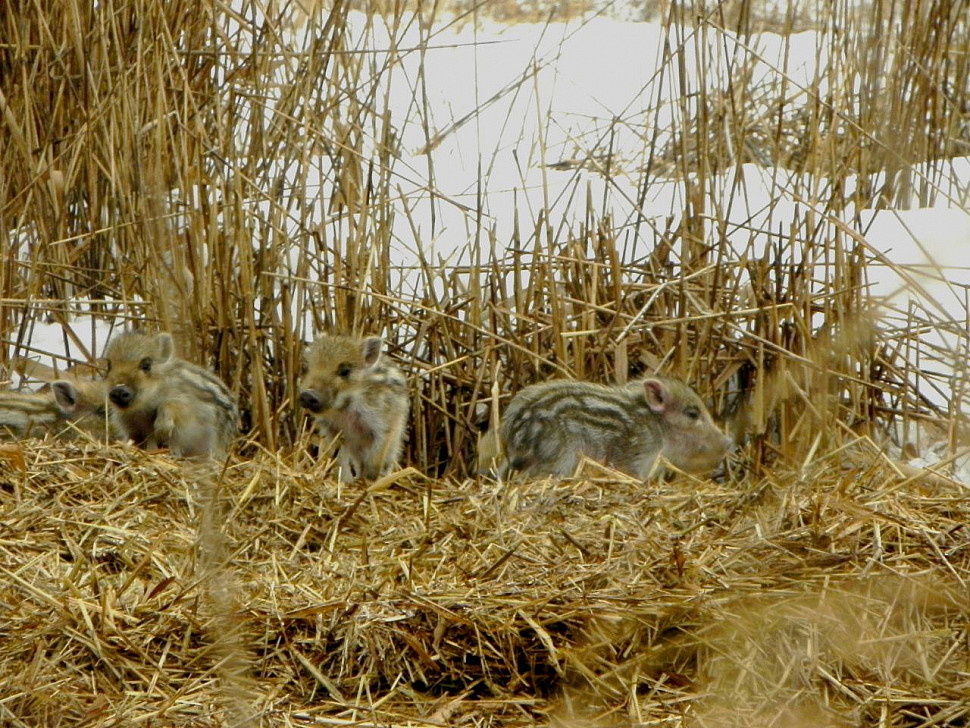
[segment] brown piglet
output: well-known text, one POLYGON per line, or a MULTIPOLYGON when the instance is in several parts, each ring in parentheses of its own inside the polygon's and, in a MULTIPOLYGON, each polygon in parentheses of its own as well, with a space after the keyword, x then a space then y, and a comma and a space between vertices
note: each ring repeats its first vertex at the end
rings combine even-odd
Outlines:
POLYGON ((239 415, 236 400, 226 386, 216 375, 201 367, 175 357, 172 337, 166 333, 152 335, 136 332, 126 332, 112 337, 106 348, 108 398, 112 406, 112 417, 123 434, 140 446, 150 449, 169 448, 176 456, 191 457, 201 456, 224 457, 239 429, 239 415))
POLYGON ((705 472, 713 469, 729 452, 732 442, 715 424, 699 396, 686 384, 674 378, 653 376, 621 386, 611 386, 580 381, 558 380, 527 386, 515 396, 506 409, 500 428, 499 445, 505 449, 497 470, 501 478, 513 470, 529 476, 555 475, 571 476, 584 457, 644 479, 651 474, 660 456, 677 468, 689 472, 705 472))
POLYGON ((106 389, 103 382, 77 379, 57 379, 46 385, 44 390, 36 392, 0 391, 0 433, 17 438, 28 436, 43 436, 49 434, 59 439, 72 439, 76 437, 86 435, 102 441, 116 439, 117 434, 110 424, 106 409, 106 389))
POLYGON ((408 387, 404 375, 388 358, 382 355, 383 343, 379 337, 357 338, 340 335, 325 334, 318 337, 304 352, 299 398, 300 405, 313 416, 320 432, 330 440, 340 439, 337 457, 340 481, 346 482, 358 477, 373 479, 390 471, 400 456, 409 409, 408 387))

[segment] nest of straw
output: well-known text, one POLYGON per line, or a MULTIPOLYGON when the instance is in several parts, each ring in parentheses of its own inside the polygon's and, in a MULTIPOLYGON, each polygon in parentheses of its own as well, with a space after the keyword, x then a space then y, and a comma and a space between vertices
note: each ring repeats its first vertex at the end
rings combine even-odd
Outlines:
POLYGON ((645 484, 600 470, 572 480, 499 483, 489 480, 431 481, 409 468, 370 484, 339 485, 325 475, 326 464, 274 455, 204 467, 119 446, 37 442, 5 447, 0 475, 0 604, 0 717, 8 725, 530 725, 965 725, 970 705, 967 592, 970 508, 965 488, 929 474, 907 477, 887 461, 818 461, 799 472, 728 484, 685 477, 645 484))

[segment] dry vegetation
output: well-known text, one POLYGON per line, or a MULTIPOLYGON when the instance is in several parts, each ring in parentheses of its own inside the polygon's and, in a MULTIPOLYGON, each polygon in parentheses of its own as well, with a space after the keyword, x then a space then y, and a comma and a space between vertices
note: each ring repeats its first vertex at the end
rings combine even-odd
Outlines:
MULTIPOLYGON (((866 294, 869 270, 884 261, 846 210, 927 204, 940 194, 950 158, 968 154, 970 34, 965 3, 887 1, 853 12, 837 3, 814 20, 830 64, 809 88, 756 71, 756 56, 738 58, 727 87, 675 73, 726 31, 750 40, 758 24, 748 2, 725 9, 664 4, 668 47, 662 83, 683 83, 683 104, 671 128, 655 129, 636 117, 604 120, 604 134, 557 167, 575 169, 575 206, 586 210, 581 229, 561 224, 544 210, 519 210, 512 239, 497 239, 481 209, 469 208, 468 240, 445 266, 421 242, 423 200, 402 198, 395 117, 384 106, 393 55, 367 52, 374 28, 353 36, 343 3, 297 12, 292 6, 187 2, 0 2, 0 241, 0 330, 0 365, 25 353, 36 321, 59 321, 77 359, 94 359, 104 343, 72 328, 78 310, 174 332, 186 357, 215 368, 244 402, 247 437, 225 467, 203 470, 121 446, 27 442, 0 449, 0 723, 7 725, 407 725, 962 726, 970 704, 968 489, 946 476, 904 466, 884 453, 919 424, 937 433, 945 454, 957 455, 964 439, 966 317, 941 320, 916 307, 896 311, 866 294), (553 373, 610 381, 657 368, 690 379, 742 444, 722 478, 641 484, 598 471, 572 482, 504 484, 466 477, 491 398, 553 373), (372 485, 337 486, 291 405, 301 341, 323 326, 370 334, 381 321, 396 358, 412 377, 415 400, 404 470, 372 485), (723 207, 724 175, 749 162, 792 170, 787 192, 802 201, 793 225, 765 224, 775 243, 764 257, 740 240, 723 207), (640 181, 640 203, 657 177, 679 180, 686 203, 666 220, 615 221, 587 196, 583 173, 610 177, 621 169, 640 181), (610 145, 610 125, 644 125, 644 154, 621 160, 610 145), (923 333, 948 326, 953 348, 935 348, 923 333), (284 31, 310 27, 312 42, 294 49, 284 31), (394 220, 408 217, 414 238, 402 241, 394 220), (410 268, 395 264, 401 246, 415 251, 410 268)), ((443 9, 421 2, 414 16, 384 2, 370 21, 397 32, 413 23, 426 35, 443 9)), ((806 22, 795 10, 773 22, 784 32, 806 22)), ((448 130, 426 129, 429 149, 448 130)))
POLYGON ((368 486, 337 487, 319 463, 285 463, 262 455, 206 474, 120 446, 26 446, 23 466, 0 474, 3 510, 0 664, 3 722, 10 725, 491 725, 658 725, 721 726, 966 725, 968 705, 967 502, 965 492, 941 482, 904 478, 882 462, 843 468, 837 458, 822 458, 806 470, 738 484, 686 479, 646 485, 601 472, 566 483, 435 482, 408 470, 368 486))

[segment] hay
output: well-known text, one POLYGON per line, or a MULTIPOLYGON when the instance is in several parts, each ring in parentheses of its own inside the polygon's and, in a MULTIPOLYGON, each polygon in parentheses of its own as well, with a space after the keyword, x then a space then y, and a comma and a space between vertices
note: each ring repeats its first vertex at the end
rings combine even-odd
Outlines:
POLYGON ((306 459, 264 456, 206 468, 122 447, 25 442, 23 467, 5 467, 0 478, 3 623, 0 627, 0 716, 7 725, 497 725, 558 724, 722 726, 727 725, 844 725, 884 721, 897 725, 964 725, 967 712, 967 525, 970 509, 966 489, 902 476, 885 461, 842 470, 821 462, 813 470, 730 484, 684 478, 644 484, 603 472, 563 482, 430 481, 410 468, 372 484, 339 485, 306 459))

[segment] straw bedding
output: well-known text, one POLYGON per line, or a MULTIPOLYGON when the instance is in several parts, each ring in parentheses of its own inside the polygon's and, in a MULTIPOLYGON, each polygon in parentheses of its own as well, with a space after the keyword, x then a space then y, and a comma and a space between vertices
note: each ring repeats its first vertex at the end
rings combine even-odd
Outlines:
POLYGON ((681 477, 645 484, 592 468, 581 479, 500 484, 489 480, 432 481, 410 468, 371 484, 338 485, 320 464, 298 453, 231 460, 225 467, 190 464, 124 447, 26 441, 0 451, 0 611, 0 723, 7 725, 173 726, 400 725, 966 725, 970 708, 970 660, 966 580, 970 571, 968 490, 941 477, 904 477, 890 462, 857 458, 853 466, 830 459, 756 481, 738 475, 722 482, 681 477))

